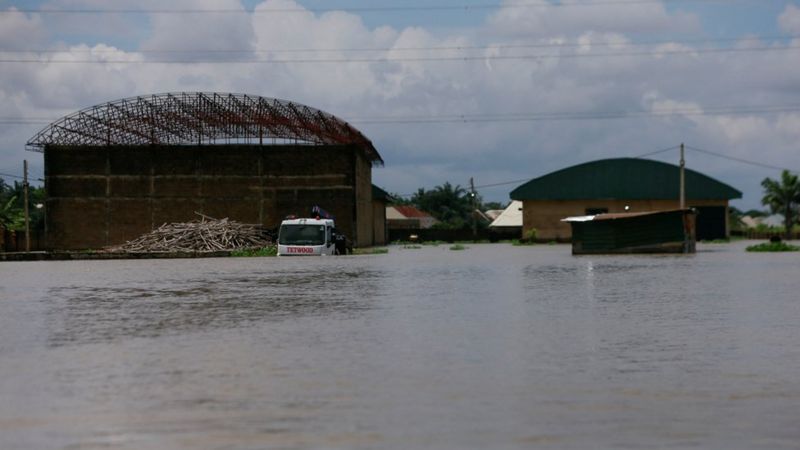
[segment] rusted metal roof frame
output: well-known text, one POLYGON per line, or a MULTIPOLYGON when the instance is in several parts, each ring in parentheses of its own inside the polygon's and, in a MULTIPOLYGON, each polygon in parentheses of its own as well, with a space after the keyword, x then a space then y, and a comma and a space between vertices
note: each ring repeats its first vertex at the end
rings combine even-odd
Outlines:
POLYGON ((207 92, 179 92, 125 98, 86 108, 61 118, 35 134, 25 145, 29 151, 43 152, 48 145, 123 146, 148 145, 207 145, 224 144, 234 140, 259 143, 266 139, 277 139, 307 144, 326 145, 354 145, 362 149, 369 160, 376 165, 383 165, 383 160, 370 140, 346 122, 332 115, 305 105, 278 99, 243 94, 207 92))

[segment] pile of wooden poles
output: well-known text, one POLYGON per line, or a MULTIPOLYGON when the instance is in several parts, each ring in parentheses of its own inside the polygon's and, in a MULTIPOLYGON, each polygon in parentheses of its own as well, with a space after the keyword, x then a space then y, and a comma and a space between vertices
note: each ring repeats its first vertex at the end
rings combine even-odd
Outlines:
POLYGON ((241 223, 227 219, 216 219, 197 213, 201 216, 200 220, 189 222, 164 224, 155 230, 119 246, 110 247, 106 250, 114 252, 129 252, 133 253, 148 252, 211 252, 261 248, 273 245, 272 239, 264 231, 261 226, 241 223))

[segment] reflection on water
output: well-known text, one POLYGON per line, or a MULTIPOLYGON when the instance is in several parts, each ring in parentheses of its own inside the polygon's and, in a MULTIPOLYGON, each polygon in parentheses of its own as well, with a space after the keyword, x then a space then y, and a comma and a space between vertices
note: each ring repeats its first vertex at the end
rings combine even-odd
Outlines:
POLYGON ((416 249, 392 248, 389 255, 331 258, 229 258, 204 260, 29 263, 0 265, 0 448, 16 449, 219 449, 336 449, 719 448, 797 448, 800 437, 800 348, 799 255, 754 255, 743 252, 744 244, 702 247, 691 256, 570 256, 568 246, 471 245, 457 253, 445 246, 416 249))
POLYGON ((249 276, 218 275, 213 279, 166 279, 163 286, 143 282, 118 285, 51 287, 46 294, 52 305, 47 312, 50 345, 99 342, 128 337, 157 337, 163 334, 183 333, 215 328, 239 328, 250 322, 268 320, 282 320, 312 315, 328 317, 332 319, 353 314, 370 307, 369 295, 375 291, 374 284, 375 273, 365 269, 357 271, 327 272, 300 272, 275 276, 254 273, 249 276))

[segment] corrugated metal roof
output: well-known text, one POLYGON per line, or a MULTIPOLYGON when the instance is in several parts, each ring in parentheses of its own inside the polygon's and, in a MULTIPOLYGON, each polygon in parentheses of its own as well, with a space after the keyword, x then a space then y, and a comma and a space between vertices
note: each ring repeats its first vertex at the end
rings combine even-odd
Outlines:
MULTIPOLYGON (((677 199, 679 195, 679 166, 657 161, 634 158, 616 158, 593 161, 566 168, 534 179, 518 187, 511 192, 510 197, 515 200, 568 200, 591 199, 620 199, 643 200, 677 199)), ((685 169, 686 200, 715 200, 741 198, 741 192, 732 187, 693 170, 685 169)))
POLYGON ((579 222, 600 221, 607 220, 624 219, 657 214, 672 213, 678 211, 685 211, 680 209, 672 209, 668 210, 648 211, 638 212, 616 213, 606 213, 594 215, 572 216, 560 220, 563 222, 579 222))
POLYGON ((395 205, 391 207, 400 214, 402 218, 425 218, 432 217, 431 215, 420 210, 413 206, 407 205, 395 205))

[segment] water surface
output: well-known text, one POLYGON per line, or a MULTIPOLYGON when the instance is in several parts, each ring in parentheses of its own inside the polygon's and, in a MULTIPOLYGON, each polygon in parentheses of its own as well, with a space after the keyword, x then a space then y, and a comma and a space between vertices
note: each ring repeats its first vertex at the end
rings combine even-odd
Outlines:
POLYGON ((0 449, 306 449, 369 449, 686 448, 751 449, 800 448, 800 254, 749 254, 738 244, 701 246, 695 256, 571 256, 568 246, 469 245, 465 251, 450 251, 448 245, 418 249, 392 247, 388 255, 349 257, 41 262, 0 263, 0 449))

